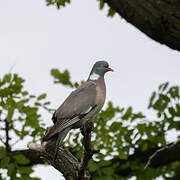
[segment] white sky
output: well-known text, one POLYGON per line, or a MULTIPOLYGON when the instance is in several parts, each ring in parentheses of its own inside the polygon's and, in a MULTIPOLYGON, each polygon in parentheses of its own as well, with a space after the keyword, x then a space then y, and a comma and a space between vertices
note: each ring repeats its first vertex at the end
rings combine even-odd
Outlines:
MULTIPOLYGON (((121 107, 132 105, 135 111, 143 111, 151 117, 151 113, 146 110, 149 98, 153 90, 156 90, 159 84, 169 80, 173 84, 180 84, 180 64, 179 53, 157 43, 149 38, 117 15, 113 18, 106 18, 106 10, 101 11, 99 10, 97 1, 78 0, 74 1, 65 8, 58 10, 54 7, 47 7, 44 0, 40 1, 34 0, 29 1, 25 0, 1 1, 0 12, 0 76, 4 75, 14 65, 13 72, 17 73, 26 79, 25 87, 32 93, 37 95, 44 92, 48 93, 48 98, 52 103, 52 108, 57 108, 72 90, 58 85, 54 85, 50 73, 51 68, 57 68, 61 70, 68 69, 74 81, 86 80, 93 64, 97 60, 107 60, 115 72, 106 74, 107 94, 107 101, 111 100, 117 105, 121 107)), ((51 167, 40 167, 36 170, 35 175, 40 177, 44 180, 59 180, 61 175, 51 167)), ((44 115, 44 120, 47 125, 51 124, 50 115, 44 115)), ((27 147, 22 142, 22 148, 27 147)))

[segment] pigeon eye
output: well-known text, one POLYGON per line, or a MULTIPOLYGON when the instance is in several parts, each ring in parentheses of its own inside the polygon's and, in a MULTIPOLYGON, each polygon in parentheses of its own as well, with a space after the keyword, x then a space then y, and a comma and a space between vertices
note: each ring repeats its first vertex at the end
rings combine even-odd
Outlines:
POLYGON ((107 68, 108 68, 108 64, 105 64, 104 67, 107 68))

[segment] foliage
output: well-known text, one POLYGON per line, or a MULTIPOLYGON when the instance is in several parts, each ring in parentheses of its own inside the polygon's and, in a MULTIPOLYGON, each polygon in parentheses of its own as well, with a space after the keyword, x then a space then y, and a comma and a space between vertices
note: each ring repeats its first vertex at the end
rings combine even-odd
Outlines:
MULTIPOLYGON (((153 92, 149 103, 148 108, 156 112, 157 116, 157 120, 149 120, 140 112, 134 113, 132 107, 124 108, 114 107, 112 102, 109 102, 107 107, 96 117, 94 124, 94 139, 93 143, 96 148, 101 150, 99 154, 97 154, 95 158, 89 162, 89 172, 93 175, 93 179, 114 179, 123 178, 127 179, 134 176, 138 179, 152 179, 161 176, 165 179, 175 176, 178 172, 179 162, 173 163, 167 167, 144 170, 144 166, 146 162, 135 162, 131 163, 128 157, 132 156, 138 152, 144 152, 159 147, 161 147, 168 143, 166 134, 172 129, 179 130, 180 126, 180 122, 176 119, 180 117, 180 104, 179 87, 175 86, 169 87, 169 83, 167 82, 160 85, 157 92, 153 92), (128 170, 132 172, 124 177, 122 172, 128 170), (118 159, 117 163, 112 163, 114 159, 118 159)), ((73 150, 77 157, 81 157, 82 147, 78 145, 81 144, 82 138, 79 132, 71 132, 65 144, 69 148, 73 150)), ((70 78, 68 80, 70 83, 70 78)))
MULTIPOLYGON (((130 158, 139 152, 142 153, 155 148, 163 146, 168 143, 166 134, 173 129, 179 130, 179 121, 175 119, 180 117, 180 110, 179 87, 175 86, 169 87, 167 82, 159 86, 158 92, 153 92, 153 93, 150 99, 149 108, 153 110, 157 113, 157 119, 153 121, 148 119, 140 112, 134 113, 132 107, 124 108, 114 107, 112 102, 109 102, 107 107, 96 117, 94 124, 94 139, 93 143, 96 148, 102 150, 90 162, 88 167, 90 172, 93 176, 93 179, 127 179, 134 176, 139 180, 146 179, 154 179, 161 176, 164 180, 176 176, 178 173, 179 162, 173 163, 165 167, 155 169, 149 168, 144 171, 144 167, 147 160, 142 163, 140 158, 133 162, 130 158), (127 170, 130 173, 126 173, 127 170)), ((78 131, 75 135, 71 133, 66 144, 67 148, 72 146, 72 150, 80 157, 83 148, 79 146, 82 137, 78 131)))
POLYGON ((46 0, 47 6, 52 5, 56 5, 56 6, 59 10, 61 7, 65 7, 67 5, 65 4, 70 4, 71 1, 69 0, 46 0))
POLYGON ((72 83, 70 75, 68 71, 69 70, 63 70, 65 71, 61 73, 58 69, 53 69, 51 70, 51 74, 54 78, 54 83, 59 83, 63 85, 68 86, 72 88, 73 87, 78 87, 79 85, 79 83, 78 82, 72 83))
MULTIPOLYGON (((168 143, 166 134, 173 129, 178 131, 180 127, 178 119, 180 116, 180 105, 179 86, 171 86, 167 83, 160 85, 157 92, 153 92, 149 102, 148 108, 156 113, 156 120, 149 120, 142 112, 134 112, 133 107, 122 108, 114 106, 112 102, 108 102, 107 107, 95 118, 94 123, 93 143, 95 147, 100 150, 88 164, 88 169, 95 180, 106 179, 110 180, 121 179, 128 179, 131 177, 135 177, 140 180, 145 179, 154 179, 161 176, 164 179, 172 178, 178 175, 178 171, 180 166, 180 162, 175 162, 164 167, 154 169, 150 168, 144 171, 144 167, 146 160, 143 161, 140 156, 136 158, 137 153, 143 154, 142 153, 164 145, 168 143)), ((1 112, 0 123, 0 169, 7 169, 7 176, 14 180, 19 179, 37 179, 30 176, 33 170, 30 164, 30 160, 21 154, 14 155, 12 150, 15 142, 16 143, 23 140, 27 137, 31 137, 34 142, 40 140, 44 133, 43 124, 38 110, 43 109, 49 110, 48 106, 50 103, 45 101, 46 94, 42 94, 37 97, 28 93, 23 87, 24 80, 16 74, 6 74, 0 81, 0 108, 1 112)), ((64 144, 66 146, 78 157, 80 157, 82 152, 82 147, 81 145, 82 137, 79 131, 71 131, 68 136, 64 144)), ((77 87, 80 83, 72 82, 68 71, 61 72, 54 68, 51 72, 55 82, 72 88, 77 87)), ((0 179, 4 179, 3 178, 0 174, 0 179)))
MULTIPOLYGON (((21 179, 38 179, 36 178, 31 178, 29 175, 33 172, 32 167, 25 167, 30 162, 24 155, 20 154, 13 155, 12 150, 17 143, 24 140, 27 137, 31 137, 34 142, 40 140, 44 133, 44 125, 41 121, 41 116, 39 113, 39 109, 42 108, 48 109, 49 102, 44 101, 46 94, 42 94, 37 97, 28 93, 28 91, 24 90, 23 86, 24 80, 16 74, 6 74, 0 81, 0 131, 0 169, 7 169, 7 174, 12 180, 21 179)), ((0 179, 2 178, 0 174, 0 179)))
MULTIPOLYGON (((57 7, 57 9, 60 9, 61 7, 65 7, 66 5, 71 3, 71 0, 46 0, 46 5, 48 6, 53 5, 57 7)), ((108 13, 107 16, 109 17, 113 17, 115 15, 116 11, 107 5, 108 9, 108 13)), ((105 5, 106 4, 104 0, 98 0, 99 2, 99 6, 100 10, 104 9, 105 5)))

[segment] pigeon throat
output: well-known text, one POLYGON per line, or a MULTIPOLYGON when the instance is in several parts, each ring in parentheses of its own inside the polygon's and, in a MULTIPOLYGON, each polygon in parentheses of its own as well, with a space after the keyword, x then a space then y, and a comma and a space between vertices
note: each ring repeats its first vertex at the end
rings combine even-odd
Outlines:
POLYGON ((90 80, 98 80, 100 76, 100 75, 93 72, 90 76, 89 79, 90 80))

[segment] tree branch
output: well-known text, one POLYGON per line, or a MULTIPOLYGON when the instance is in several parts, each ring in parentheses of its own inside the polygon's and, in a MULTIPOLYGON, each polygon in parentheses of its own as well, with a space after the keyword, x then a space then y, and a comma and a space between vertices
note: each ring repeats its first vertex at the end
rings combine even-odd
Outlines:
POLYGON ((11 151, 11 148, 9 144, 10 137, 9 136, 9 121, 8 123, 7 119, 5 119, 5 134, 6 138, 5 145, 6 151, 9 152, 11 151))
POLYGON ((98 152, 99 151, 93 149, 91 142, 91 132, 93 128, 91 127, 93 127, 92 123, 86 123, 84 126, 82 131, 84 136, 83 142, 84 150, 81 162, 80 162, 72 155, 70 151, 62 147, 59 148, 55 162, 53 162, 53 158, 56 144, 56 137, 55 137, 51 139, 47 142, 43 142, 42 144, 38 144, 30 143, 28 146, 30 150, 36 152, 38 156, 45 160, 55 168, 62 173, 67 180, 87 180, 91 179, 89 174, 86 170, 88 163, 88 162, 92 157, 94 153, 98 152))
POLYGON ((175 142, 167 145, 164 147, 159 149, 152 154, 152 156, 150 156, 148 161, 145 167, 145 169, 149 167, 154 167, 154 168, 168 164, 174 161, 179 161, 180 159, 180 140, 179 140, 175 142))
POLYGON ((25 149, 23 150, 19 150, 11 151, 12 155, 15 156, 17 154, 23 154, 28 160, 29 158, 29 163, 28 163, 22 166, 31 166, 39 164, 44 164, 44 161, 38 156, 37 152, 29 150, 30 149, 25 149))
POLYGON ((83 133, 84 138, 82 143, 84 147, 83 155, 80 166, 78 178, 79 180, 83 179, 85 172, 86 169, 89 161, 95 153, 99 152, 99 150, 95 150, 92 145, 91 142, 91 133, 93 130, 93 125, 92 121, 88 121, 90 122, 86 122, 85 127, 84 125, 82 129, 81 130, 82 135, 83 133))
POLYGON ((56 140, 55 138, 53 139, 48 141, 41 144, 36 144, 32 143, 28 145, 29 149, 37 153, 37 155, 50 164, 56 169, 63 174, 66 179, 68 180, 72 180, 77 178, 78 174, 79 163, 77 159, 66 149, 61 147, 58 152, 55 162, 53 162, 53 157, 55 149, 56 144, 56 140))
POLYGON ((171 48, 176 50, 180 50, 180 1, 178 0, 103 0, 112 8, 122 17, 141 31, 145 33, 146 35, 162 44, 164 44, 171 48))
MULTIPOLYGON (((128 156, 127 160, 123 160, 117 157, 107 161, 112 162, 106 167, 110 166, 108 167, 116 166, 115 173, 121 176, 125 177, 130 175, 133 171, 130 167, 125 168, 121 168, 121 166, 127 162, 131 163, 136 162, 146 164, 148 160, 148 158, 154 156, 151 161, 148 165, 148 167, 155 168, 163 166, 175 161, 180 161, 180 140, 178 141, 170 144, 165 147, 158 147, 150 149, 146 151, 141 151, 137 149, 132 155, 128 156), (155 152, 156 156, 153 155, 155 152)), ((21 153, 27 157, 30 161, 30 163, 25 166, 31 165, 30 166, 38 164, 42 164, 44 163, 40 156, 44 156, 44 152, 39 153, 39 152, 38 148, 28 147, 32 150, 19 150, 11 152, 13 153, 21 153)), ((49 149, 48 151, 51 156, 51 160, 53 155, 55 144, 55 142, 48 142, 49 146, 52 146, 52 151, 49 149)), ((80 165, 80 162, 76 159, 72 162, 74 162, 76 167, 73 169, 80 169, 81 166, 82 168, 82 160, 80 165)), ((56 158, 61 158, 61 154, 63 154, 64 149, 60 147, 60 155, 58 152, 58 157, 56 158)), ((78 176, 78 172, 76 176, 77 178, 78 176)), ((44 145, 40 145, 38 146, 42 146, 44 145)), ((72 155, 73 154, 69 155, 72 156, 72 155)), ((61 171, 60 167, 59 168, 61 171)))

